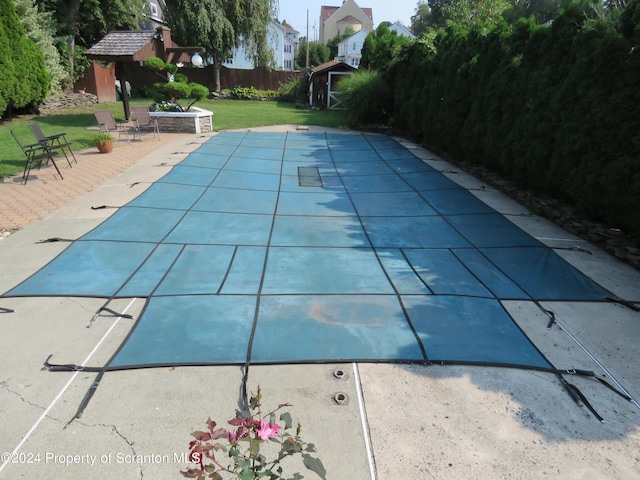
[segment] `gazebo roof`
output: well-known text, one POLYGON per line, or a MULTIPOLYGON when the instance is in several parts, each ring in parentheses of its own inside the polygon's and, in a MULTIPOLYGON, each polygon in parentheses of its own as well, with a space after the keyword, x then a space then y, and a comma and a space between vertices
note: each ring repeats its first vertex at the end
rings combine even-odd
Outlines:
MULTIPOLYGON (((161 30, 127 31, 111 31, 98 42, 86 51, 86 54, 89 59, 107 62, 134 62, 145 61, 151 57, 156 56, 164 59, 166 48, 180 48, 171 39, 168 29, 161 30)), ((178 55, 172 60, 189 62, 189 56, 185 54, 178 55)))
POLYGON ((87 57, 96 60, 125 62, 143 61, 149 58, 149 50, 153 49, 152 43, 157 32, 153 30, 148 31, 114 31, 109 33, 98 42, 86 51, 87 57))

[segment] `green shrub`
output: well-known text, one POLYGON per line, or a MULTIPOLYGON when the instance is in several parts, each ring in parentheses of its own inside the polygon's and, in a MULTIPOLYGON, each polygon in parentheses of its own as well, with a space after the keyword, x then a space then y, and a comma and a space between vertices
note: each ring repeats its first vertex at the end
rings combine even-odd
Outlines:
POLYGON ((50 82, 50 76, 46 69, 43 54, 34 42, 26 37, 13 3, 8 0, 0 0, 0 117, 5 114, 11 115, 13 111, 18 109, 33 110, 46 96, 49 90, 50 82))
POLYGON ((166 65, 164 61, 158 57, 151 57, 146 60, 145 65, 148 68, 155 72, 159 72, 164 70, 165 66, 166 65))
POLYGON ((280 87, 280 88, 277 92, 277 98, 283 101, 293 103, 308 103, 308 98, 307 94, 308 90, 308 81, 303 77, 295 78, 280 87))
POLYGON ((423 38, 403 50, 389 72, 394 91, 395 122, 417 138, 448 153, 457 160, 484 165, 515 181, 521 186, 567 201, 594 219, 602 220, 640 236, 640 115, 640 90, 638 86, 640 67, 640 50, 637 46, 640 17, 640 0, 632 0, 621 14, 619 23, 589 18, 580 9, 569 6, 550 25, 537 25, 533 19, 522 19, 510 27, 500 21, 492 32, 455 29, 441 30, 428 43, 423 38))
POLYGON ((164 95, 166 99, 184 99, 189 97, 191 90, 191 88, 189 84, 177 82, 169 82, 165 83, 157 83, 153 85, 160 93, 164 95))
POLYGON ((249 87, 235 86, 229 92, 232 97, 236 99, 243 100, 249 100, 254 98, 258 96, 258 91, 252 86, 249 87))
POLYGON ((177 73, 174 76, 174 80, 175 82, 184 83, 188 83, 188 78, 185 74, 177 73))
POLYGON ((386 122, 391 115, 392 107, 392 95, 380 72, 361 69, 341 79, 338 85, 339 99, 342 105, 347 111, 347 117, 352 125, 359 125, 386 122))

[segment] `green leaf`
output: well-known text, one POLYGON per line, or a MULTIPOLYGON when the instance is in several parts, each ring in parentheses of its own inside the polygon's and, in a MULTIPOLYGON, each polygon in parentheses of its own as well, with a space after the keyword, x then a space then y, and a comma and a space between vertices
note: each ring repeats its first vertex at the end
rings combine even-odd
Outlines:
POLYGON ((253 473, 251 469, 244 469, 246 470, 242 470, 238 475, 238 479, 241 480, 253 480, 253 473))
POLYGON ((314 472, 323 479, 326 479, 326 471, 321 461, 318 459, 307 454, 303 454, 303 462, 306 468, 314 472))
POLYGON ((260 443, 262 443, 262 441, 257 439, 253 439, 251 440, 250 441, 250 452, 252 456, 256 456, 259 454, 260 448, 260 443))
POLYGON ((280 415, 280 420, 284 422, 285 422, 284 429, 288 429, 292 427, 292 420, 291 416, 289 412, 285 412, 280 415))

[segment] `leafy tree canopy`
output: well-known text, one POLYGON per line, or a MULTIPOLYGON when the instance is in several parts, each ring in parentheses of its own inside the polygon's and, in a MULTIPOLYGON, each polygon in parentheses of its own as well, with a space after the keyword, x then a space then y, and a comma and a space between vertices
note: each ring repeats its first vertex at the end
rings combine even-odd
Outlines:
MULTIPOLYGON (((329 61, 330 57, 330 50, 328 46, 319 42, 311 42, 309 45, 309 67, 312 68, 325 63, 329 61)), ((306 59, 307 43, 306 38, 301 39, 301 40, 295 60, 296 64, 296 68, 301 69, 305 68, 306 64, 306 59)))
POLYGON ((362 52, 361 67, 376 70, 382 72, 388 71, 394 60, 398 58, 401 51, 406 44, 412 41, 410 38, 400 35, 396 32, 389 29, 388 23, 383 22, 377 27, 375 31, 368 34, 364 42, 362 52))
POLYGON ((268 65, 272 57, 267 44, 268 23, 277 15, 277 0, 180 0, 182 1, 161 2, 166 21, 177 43, 187 46, 203 46, 206 50, 206 54, 213 62, 216 71, 215 90, 220 91, 219 73, 222 63, 232 55, 234 49, 242 44, 247 54, 254 57, 256 65, 268 65))
POLYGON ((56 33, 51 12, 43 12, 36 6, 34 0, 15 0, 15 7, 25 32, 26 36, 35 42, 44 55, 46 69, 49 73, 51 77, 50 93, 60 93, 63 83, 63 81, 67 75, 66 71, 63 67, 59 52, 56 48, 54 36, 55 38, 56 33))

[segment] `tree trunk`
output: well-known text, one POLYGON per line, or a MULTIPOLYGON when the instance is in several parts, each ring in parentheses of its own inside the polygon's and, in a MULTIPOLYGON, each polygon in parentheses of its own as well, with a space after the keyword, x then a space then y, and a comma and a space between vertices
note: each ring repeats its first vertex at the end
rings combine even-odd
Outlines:
POLYGON ((222 92, 221 91, 221 71, 222 63, 220 59, 216 58, 214 58, 214 91, 218 93, 222 92))

